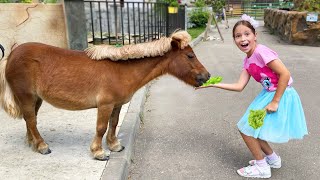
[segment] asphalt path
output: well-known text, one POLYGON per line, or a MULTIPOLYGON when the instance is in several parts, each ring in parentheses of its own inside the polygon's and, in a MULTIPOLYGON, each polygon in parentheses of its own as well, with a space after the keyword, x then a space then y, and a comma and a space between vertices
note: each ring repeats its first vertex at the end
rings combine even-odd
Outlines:
MULTIPOLYGON (((227 180, 244 179, 237 175, 236 170, 248 164, 252 157, 236 128, 236 124, 254 97, 261 91, 262 87, 251 78, 245 90, 240 93, 211 88, 196 90, 171 76, 164 76, 154 81, 149 90, 143 113, 142 125, 135 139, 134 153, 129 171, 129 180, 172 180, 189 179, 206 180, 219 179, 227 180)), ((258 42, 267 46, 278 52, 280 58, 290 71, 294 80, 293 87, 298 91, 304 107, 309 133, 303 140, 293 140, 283 144, 271 144, 275 151, 282 157, 283 165, 282 169, 272 170, 272 179, 286 180, 296 179, 315 180, 319 179, 320 154, 319 121, 320 113, 319 108, 320 98, 319 91, 320 47, 300 46, 287 44, 278 37, 272 34, 262 26, 257 29, 258 33, 258 42)), ((221 31, 224 38, 224 42, 217 40, 201 42, 193 48, 197 56, 212 75, 222 76, 224 82, 229 83, 236 82, 242 68, 242 60, 245 55, 234 45, 232 37, 232 29, 224 29, 222 26, 221 31)), ((219 35, 215 29, 210 35, 219 39, 219 35)), ((230 25, 232 26, 235 21, 231 20, 230 25)))

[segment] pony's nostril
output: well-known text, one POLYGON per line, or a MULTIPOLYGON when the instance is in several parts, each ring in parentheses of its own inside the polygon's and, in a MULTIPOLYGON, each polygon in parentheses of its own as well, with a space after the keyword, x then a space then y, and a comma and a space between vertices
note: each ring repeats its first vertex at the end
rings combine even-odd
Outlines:
POLYGON ((198 74, 196 78, 196 80, 199 86, 200 86, 208 80, 210 76, 210 74, 206 73, 202 73, 204 74, 198 74))
POLYGON ((208 73, 208 79, 212 76, 210 75, 212 74, 208 73))

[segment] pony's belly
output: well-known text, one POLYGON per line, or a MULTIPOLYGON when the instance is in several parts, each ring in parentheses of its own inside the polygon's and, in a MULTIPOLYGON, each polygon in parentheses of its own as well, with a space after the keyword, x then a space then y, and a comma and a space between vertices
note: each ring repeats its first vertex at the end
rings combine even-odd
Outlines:
POLYGON ((81 99, 75 100, 77 99, 68 100, 70 99, 57 99, 50 97, 52 98, 45 98, 44 96, 43 100, 47 102, 53 106, 61 109, 72 110, 83 110, 87 109, 94 108, 96 107, 96 103, 91 102, 87 100, 85 102, 84 99, 80 100, 81 99))

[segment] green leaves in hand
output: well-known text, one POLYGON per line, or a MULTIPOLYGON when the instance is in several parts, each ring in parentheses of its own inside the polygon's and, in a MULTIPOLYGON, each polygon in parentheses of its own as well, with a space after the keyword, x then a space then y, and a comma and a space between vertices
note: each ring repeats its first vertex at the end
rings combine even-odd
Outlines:
POLYGON ((249 125, 255 129, 256 129, 260 128, 263 124, 264 118, 266 115, 266 110, 264 109, 260 110, 250 110, 250 113, 248 119, 249 125))
POLYGON ((216 77, 212 77, 206 81, 206 82, 201 85, 203 86, 207 86, 212 84, 216 84, 221 82, 223 78, 220 76, 214 76, 216 77))

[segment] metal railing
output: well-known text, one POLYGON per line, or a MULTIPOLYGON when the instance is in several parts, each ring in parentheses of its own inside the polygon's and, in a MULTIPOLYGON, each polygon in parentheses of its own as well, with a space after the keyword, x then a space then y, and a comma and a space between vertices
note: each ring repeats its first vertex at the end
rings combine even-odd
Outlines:
POLYGON ((150 41, 157 39, 163 36, 168 36, 174 29, 179 28, 184 29, 184 25, 179 24, 179 13, 173 16, 168 14, 168 4, 153 2, 125 2, 123 3, 111 1, 84 1, 87 21, 88 37, 88 42, 95 44, 117 44, 115 45, 138 43, 150 41))
POLYGON ((263 19, 264 15, 264 9, 270 8, 269 9, 275 8, 279 8, 280 6, 281 5, 277 2, 274 3, 243 3, 242 7, 243 13, 247 14, 256 19, 263 19))
POLYGON ((264 9, 271 8, 278 8, 281 6, 280 5, 279 1, 265 0, 266 1, 255 2, 251 2, 240 0, 242 1, 225 1, 227 2, 226 5, 227 16, 231 17, 235 16, 239 16, 243 14, 247 14, 258 19, 263 19, 264 13, 264 9))

